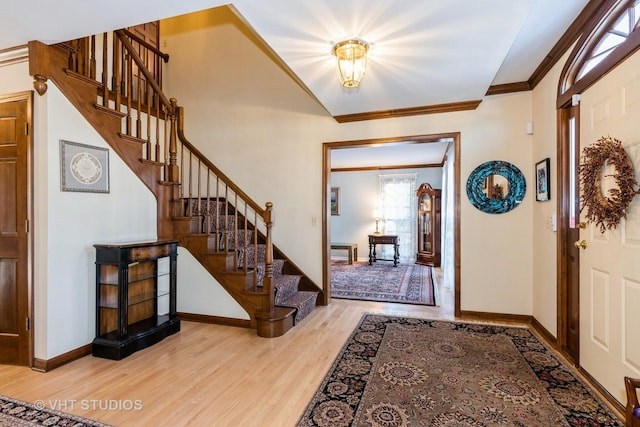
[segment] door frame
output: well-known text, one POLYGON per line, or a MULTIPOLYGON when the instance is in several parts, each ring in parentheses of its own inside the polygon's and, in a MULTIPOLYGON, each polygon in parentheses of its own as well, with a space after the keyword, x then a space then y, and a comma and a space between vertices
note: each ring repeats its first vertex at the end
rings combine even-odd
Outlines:
MULTIPOLYGON (((569 299, 570 280, 569 265, 569 251, 575 252, 576 264, 579 273, 580 252, 571 246, 576 239, 574 230, 569 227, 571 204, 576 203, 576 200, 571 200, 569 187, 571 182, 569 175, 571 169, 569 165, 570 161, 575 160, 570 157, 569 142, 569 132, 568 119, 572 114, 576 121, 576 135, 578 147, 575 148, 579 151, 579 135, 580 127, 579 106, 563 106, 557 110, 557 156, 558 160, 557 171, 558 175, 557 186, 558 195, 557 212, 557 221, 558 227, 557 244, 557 340, 560 351, 577 366, 579 366, 579 350, 580 322, 577 323, 577 335, 578 339, 576 353, 571 355, 567 350, 569 346, 569 318, 570 314, 569 299)), ((580 221, 579 216, 575 220, 580 221)), ((580 206, 576 206, 577 211, 580 206)))
POLYGON ((449 138, 453 140, 454 154, 454 183, 452 193, 454 204, 454 310, 454 316, 460 316, 460 191, 460 132, 433 134, 360 140, 332 142, 323 143, 322 211, 322 285, 323 293, 321 303, 328 306, 331 300, 331 276, 330 263, 331 257, 330 240, 330 227, 329 222, 330 214, 331 166, 331 149, 354 147, 362 147, 370 145, 382 145, 410 141, 414 143, 426 143, 435 142, 444 138, 449 138))
POLYGON ((28 355, 27 366, 32 369, 34 360, 34 316, 33 309, 34 305, 33 280, 33 247, 34 235, 33 230, 34 222, 33 215, 34 209, 33 186, 34 167, 33 166, 33 147, 34 143, 33 128, 33 115, 34 91, 26 91, 9 94, 0 94, 0 103, 17 102, 26 102, 27 146, 27 184, 26 188, 27 210, 27 219, 28 223, 24 225, 28 227, 26 247, 27 245, 27 264, 26 268, 27 288, 27 313, 29 325, 26 338, 27 339, 28 355))

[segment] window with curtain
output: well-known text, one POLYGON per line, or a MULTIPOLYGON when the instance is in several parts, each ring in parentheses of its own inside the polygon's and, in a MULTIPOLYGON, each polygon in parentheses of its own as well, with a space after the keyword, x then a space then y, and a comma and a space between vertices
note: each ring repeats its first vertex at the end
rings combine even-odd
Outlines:
MULTIPOLYGON (((416 203, 416 184, 417 178, 416 174, 395 174, 391 175, 380 175, 380 209, 382 214, 383 234, 398 235, 400 262, 407 263, 415 262, 416 250, 416 203)), ((391 245, 382 245, 379 249, 379 258, 393 259, 393 249, 391 245)))

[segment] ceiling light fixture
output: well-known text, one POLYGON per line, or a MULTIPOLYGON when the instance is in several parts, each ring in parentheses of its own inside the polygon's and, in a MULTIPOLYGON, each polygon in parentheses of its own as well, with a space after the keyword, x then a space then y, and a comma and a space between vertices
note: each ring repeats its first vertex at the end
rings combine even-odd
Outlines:
POLYGON ((335 44, 332 53, 336 56, 338 73, 341 84, 347 88, 359 88, 360 82, 364 75, 367 61, 367 53, 370 46, 365 42, 358 39, 350 39, 335 44))

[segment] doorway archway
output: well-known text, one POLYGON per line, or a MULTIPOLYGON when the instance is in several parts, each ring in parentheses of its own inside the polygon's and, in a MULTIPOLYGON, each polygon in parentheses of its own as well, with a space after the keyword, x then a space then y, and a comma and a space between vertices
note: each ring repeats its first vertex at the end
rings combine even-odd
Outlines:
POLYGON ((328 305, 331 300, 331 272, 330 267, 331 257, 330 210, 331 176, 332 169, 331 162, 331 152, 338 149, 402 143, 419 144, 425 144, 437 142, 448 139, 451 141, 451 148, 448 152, 447 162, 453 162, 453 185, 451 189, 452 211, 453 255, 450 261, 452 265, 451 272, 453 277, 454 295, 454 312, 457 317, 460 313, 460 133, 433 134, 360 140, 329 142, 323 143, 323 167, 322 190, 323 197, 322 206, 323 211, 322 218, 322 242, 323 248, 322 252, 323 274, 322 284, 323 288, 323 304, 328 305))

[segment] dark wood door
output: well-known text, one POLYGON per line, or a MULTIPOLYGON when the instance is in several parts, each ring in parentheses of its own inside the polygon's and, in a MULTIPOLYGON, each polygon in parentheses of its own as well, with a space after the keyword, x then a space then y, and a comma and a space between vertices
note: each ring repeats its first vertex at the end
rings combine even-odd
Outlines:
POLYGON ((0 98, 0 363, 30 365, 29 305, 29 281, 28 252, 29 248, 28 215, 29 184, 28 169, 30 155, 29 124, 30 95, 0 98))

